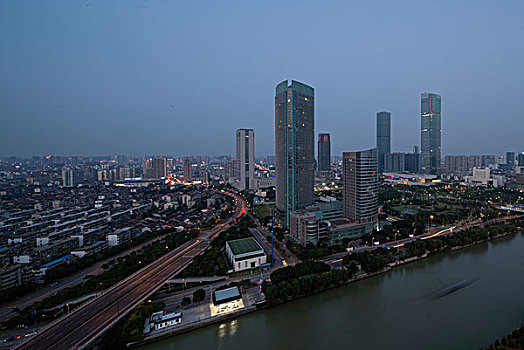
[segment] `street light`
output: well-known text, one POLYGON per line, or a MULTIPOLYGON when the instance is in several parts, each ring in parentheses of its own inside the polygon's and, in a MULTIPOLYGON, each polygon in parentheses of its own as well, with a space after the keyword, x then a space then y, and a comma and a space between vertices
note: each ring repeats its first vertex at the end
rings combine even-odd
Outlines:
POLYGON ((67 313, 68 315, 70 311, 69 307, 69 303, 66 303, 67 309, 68 310, 67 313))

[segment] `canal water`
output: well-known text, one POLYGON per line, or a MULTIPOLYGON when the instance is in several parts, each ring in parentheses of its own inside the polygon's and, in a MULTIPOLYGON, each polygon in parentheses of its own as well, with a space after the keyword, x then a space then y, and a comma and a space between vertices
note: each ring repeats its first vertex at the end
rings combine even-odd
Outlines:
POLYGON ((477 349, 514 330, 524 321, 524 235, 518 235, 479 245, 456 252, 433 257, 398 268, 388 273, 327 291, 273 308, 247 315, 234 320, 211 326, 145 346, 141 349, 247 349, 251 350, 298 349, 477 349))

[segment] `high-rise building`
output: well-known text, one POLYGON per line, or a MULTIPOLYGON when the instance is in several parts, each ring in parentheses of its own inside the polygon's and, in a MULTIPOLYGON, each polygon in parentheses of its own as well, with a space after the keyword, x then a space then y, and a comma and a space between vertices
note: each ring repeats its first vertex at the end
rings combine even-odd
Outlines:
POLYGON ((144 163, 143 169, 144 177, 148 179, 159 179, 167 176, 167 162, 166 158, 148 158, 144 163))
POLYGON ((314 202, 314 88, 292 80, 290 85, 287 80, 276 85, 275 106, 275 145, 276 157, 275 164, 277 181, 276 188, 276 206, 283 224, 288 229, 291 211, 303 209, 314 202))
POLYGON ((506 163, 511 169, 515 164, 515 152, 506 152, 506 163))
POLYGON ((441 95, 430 93, 423 93, 421 96, 421 169, 423 173, 438 175, 440 174, 441 162, 441 95))
POLYGON ((236 132, 236 156, 240 163, 238 183, 238 190, 252 189, 256 189, 256 185, 254 177, 254 133, 253 129, 238 129, 236 132))
POLYGON ((368 150, 355 152, 343 152, 343 214, 345 218, 360 224, 370 224, 370 229, 366 232, 370 233, 372 228, 378 221, 378 175, 377 152, 376 148, 368 150))
POLYGON ((318 136, 318 171, 329 171, 331 168, 331 152, 330 133, 320 133, 318 136))
POLYGON ((520 152, 517 157, 518 166, 520 167, 524 167, 524 152, 520 152))
POLYGON ((62 185, 65 187, 74 187, 78 186, 79 182, 80 182, 81 178, 79 170, 70 168, 63 168, 62 173, 62 185))
POLYGON ((478 155, 448 155, 444 157, 444 172, 449 175, 454 175, 461 176, 468 175, 475 167, 479 168, 483 165, 482 156, 478 155))
POLYGON ((184 161, 183 168, 184 179, 186 182, 191 181, 192 181, 192 166, 191 162, 187 157, 184 161))
POLYGON ((398 152, 391 153, 387 153, 383 155, 384 162, 382 172, 402 172, 406 170, 406 153, 398 152))
POLYGON ((153 161, 153 167, 155 175, 155 178, 165 178, 167 175, 167 162, 166 158, 154 158, 153 161))
POLYGON ((379 171, 382 172, 384 171, 384 155, 391 152, 391 112, 378 112, 376 120, 377 121, 376 134, 377 139, 376 143, 378 155, 378 161, 379 171))

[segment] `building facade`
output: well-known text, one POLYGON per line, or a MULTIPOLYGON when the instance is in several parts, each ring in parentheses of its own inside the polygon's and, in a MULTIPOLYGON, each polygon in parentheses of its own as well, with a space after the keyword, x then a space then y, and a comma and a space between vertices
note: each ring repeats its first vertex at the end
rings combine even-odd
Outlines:
POLYGON ((150 179, 156 179, 165 178, 167 175, 167 162, 166 158, 148 158, 145 162, 143 172, 145 178, 150 179))
POLYGON ((282 225, 289 229, 290 212, 302 209, 314 202, 314 88, 296 81, 290 83, 286 80, 276 86, 275 107, 275 145, 276 157, 275 164, 277 181, 276 190, 276 206, 282 225))
POLYGON ((238 188, 239 190, 254 189, 256 188, 254 173, 254 133, 253 129, 238 129, 236 132, 236 156, 239 161, 240 166, 239 169, 238 188))
POLYGON ((343 152, 343 212, 344 218, 356 223, 363 224, 371 223, 376 224, 378 221, 378 175, 377 152, 376 148, 368 150, 355 152, 343 152))
POLYGON ((378 155, 378 161, 379 171, 382 172, 384 171, 384 155, 391 152, 391 116, 390 112, 378 112, 376 116, 377 127, 376 128, 376 143, 378 155))
POLYGON ((318 136, 318 171, 330 171, 331 167, 331 152, 330 133, 320 133, 318 136))
POLYGON ((185 158, 183 166, 183 170, 184 180, 187 181, 192 181, 192 165, 190 160, 185 158))
POLYGON ((248 269, 256 268, 266 263, 266 256, 264 251, 260 244, 252 237, 239 239, 226 242, 226 254, 231 265, 234 271, 240 271, 248 269))
POLYGON ((519 166, 522 167, 524 166, 524 152, 520 152, 518 155, 517 160, 519 166))
POLYGON ((438 175, 440 174, 441 169, 441 95, 430 93, 423 93, 421 96, 421 169, 423 173, 438 175))
POLYGON ((515 152, 506 152, 506 164, 507 164, 509 168, 513 168, 515 164, 515 152))

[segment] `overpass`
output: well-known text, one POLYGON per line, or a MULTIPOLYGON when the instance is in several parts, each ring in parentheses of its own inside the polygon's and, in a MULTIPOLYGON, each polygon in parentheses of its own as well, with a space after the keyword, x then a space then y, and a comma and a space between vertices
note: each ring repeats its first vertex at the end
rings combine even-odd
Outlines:
POLYGON ((232 216, 204 236, 187 242, 116 284, 107 290, 100 296, 74 310, 69 314, 53 322, 35 336, 20 344, 15 349, 29 349, 33 350, 54 349, 60 350, 73 349, 82 349, 89 346, 137 305, 146 300, 159 289, 173 276, 181 272, 185 267, 191 263, 194 257, 200 254, 209 247, 208 239, 216 236, 227 229, 246 212, 246 203, 240 196, 227 192, 223 193, 236 198, 236 209, 232 216))

